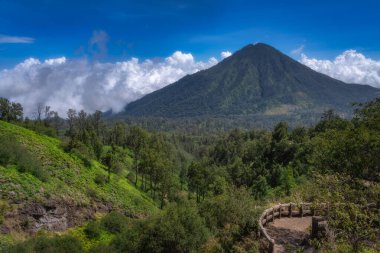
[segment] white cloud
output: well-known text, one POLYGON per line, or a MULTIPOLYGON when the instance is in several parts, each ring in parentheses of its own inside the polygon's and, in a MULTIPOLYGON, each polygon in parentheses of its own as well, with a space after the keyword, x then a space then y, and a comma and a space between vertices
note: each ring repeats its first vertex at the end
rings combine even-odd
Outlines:
POLYGON ((367 84, 376 87, 380 88, 380 61, 376 61, 366 57, 362 54, 354 50, 347 50, 333 60, 321 60, 307 57, 306 55, 302 54, 300 62, 313 69, 317 71, 325 74, 332 77, 348 83, 367 84))
POLYGON ((223 59, 228 57, 232 55, 233 54, 229 51, 225 51, 221 52, 221 58, 223 59))
POLYGON ((116 112, 121 111, 126 104, 139 98, 146 94, 161 88, 176 81, 187 74, 191 74, 210 67, 219 61, 213 57, 206 61, 196 61, 192 54, 177 51, 170 56, 161 60, 149 60, 140 61, 136 58, 114 63, 105 63, 93 62, 82 59, 75 59, 71 60, 64 57, 41 61, 32 57, 20 63, 13 68, 0 71, 0 96, 22 103, 27 115, 31 116, 36 110, 38 102, 49 105, 62 116, 66 116, 66 112, 70 107, 78 110, 83 109, 90 112, 97 110, 105 111, 111 109, 116 112))
POLYGON ((28 43, 26 44, 32 43, 34 42, 34 38, 26 37, 12 36, 8 35, 4 35, 0 34, 0 44, 6 44, 6 43, 11 44, 24 43, 22 44, 28 43))
POLYGON ((295 55, 299 55, 298 56, 302 54, 304 50, 305 46, 303 45, 301 45, 301 46, 291 51, 291 54, 295 55))
POLYGON ((66 62, 66 58, 65 57, 61 57, 59 58, 49 59, 45 60, 45 63, 48 65, 57 65, 62 64, 66 62))

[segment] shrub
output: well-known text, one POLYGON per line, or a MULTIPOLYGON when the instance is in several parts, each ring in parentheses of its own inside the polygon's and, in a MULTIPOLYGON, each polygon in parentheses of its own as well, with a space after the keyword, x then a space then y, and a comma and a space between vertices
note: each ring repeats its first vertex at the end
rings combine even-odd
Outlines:
POLYGON ((16 244, 10 248, 10 253, 28 253, 32 252, 37 253, 83 253, 83 248, 80 242, 77 238, 70 236, 57 236, 53 237, 39 236, 29 240, 16 244))
POLYGON ((87 238, 91 239, 95 239, 100 237, 101 231, 101 227, 99 223, 100 222, 94 221, 90 222, 89 222, 84 230, 85 234, 86 234, 87 238))
POLYGON ((95 175, 94 182, 98 185, 102 185, 106 184, 108 180, 106 175, 102 174, 103 173, 99 173, 95 175))
POLYGON ((121 214, 116 212, 111 212, 102 219, 101 224, 108 232, 113 233, 119 233, 123 231, 127 226, 128 220, 128 218, 121 214))

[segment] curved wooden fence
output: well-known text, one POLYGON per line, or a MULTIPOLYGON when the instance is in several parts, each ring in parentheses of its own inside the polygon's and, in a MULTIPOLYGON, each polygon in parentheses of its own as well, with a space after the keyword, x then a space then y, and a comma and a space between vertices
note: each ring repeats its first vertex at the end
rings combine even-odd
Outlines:
MULTIPOLYGON (((268 241, 269 245, 268 253, 273 253, 275 246, 275 240, 269 236, 265 228, 268 222, 272 222, 276 219, 280 219, 282 217, 287 217, 289 218, 294 217, 313 216, 312 225, 312 235, 317 235, 319 231, 320 227, 326 228, 327 224, 326 219, 324 216, 328 216, 331 207, 330 203, 321 203, 315 206, 311 203, 287 203, 285 204, 280 204, 264 210, 262 214, 259 219, 259 224, 261 235, 268 241)), ((380 200, 379 202, 366 205, 363 209, 366 208, 375 208, 380 209, 380 200)))
POLYGON ((269 236, 264 226, 269 222, 274 221, 274 219, 284 217, 296 217, 311 216, 315 215, 316 210, 313 208, 311 203, 302 203, 298 204, 292 203, 287 203, 285 204, 281 204, 277 205, 265 210, 260 217, 259 222, 260 230, 262 235, 269 243, 269 252, 271 253, 274 251, 275 243, 274 239, 269 236))

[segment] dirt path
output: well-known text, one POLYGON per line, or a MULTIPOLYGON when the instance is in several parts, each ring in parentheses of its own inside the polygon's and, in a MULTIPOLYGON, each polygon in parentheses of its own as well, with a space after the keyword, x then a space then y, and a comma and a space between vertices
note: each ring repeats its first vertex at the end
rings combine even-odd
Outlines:
POLYGON ((311 217, 303 217, 301 218, 295 217, 291 218, 285 218, 277 219, 273 222, 269 223, 266 228, 267 232, 275 241, 275 252, 294 252, 298 249, 302 249, 302 247, 305 243, 309 236, 312 219, 311 217))

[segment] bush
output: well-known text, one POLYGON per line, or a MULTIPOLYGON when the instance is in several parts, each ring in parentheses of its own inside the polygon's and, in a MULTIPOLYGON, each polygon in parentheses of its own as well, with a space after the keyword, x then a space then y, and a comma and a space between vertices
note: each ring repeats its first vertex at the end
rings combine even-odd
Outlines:
POLYGON ((97 174, 96 175, 94 181, 97 185, 102 185, 106 184, 108 180, 106 175, 99 173, 97 174))
POLYGON ((100 237, 101 231, 101 227, 99 223, 100 222, 95 221, 91 221, 93 222, 88 223, 84 231, 88 239, 95 239, 100 237))
POLYGON ((128 219, 127 217, 119 213, 115 212, 111 212, 102 219, 101 224, 108 232, 113 233, 119 233, 121 232, 127 227, 128 219))
POLYGON ((152 219, 151 224, 148 225, 144 235, 141 247, 141 252, 196 252, 207 240, 209 233, 205 225, 204 220, 200 217, 195 204, 189 202, 185 202, 179 205, 174 204, 167 207, 161 215, 152 219))
POLYGON ((39 236, 40 237, 33 238, 29 240, 16 244, 10 248, 10 253, 31 253, 29 252, 38 253, 83 253, 83 248, 80 242, 77 238, 70 236, 57 236, 53 237, 39 236))
POLYGON ((164 211, 153 216, 145 220, 132 221, 126 228, 111 241, 110 246, 112 250, 110 252, 142 253, 146 252, 155 253, 171 252, 169 253, 198 252, 207 240, 209 232, 205 226, 204 220, 200 217, 195 203, 188 202, 184 201, 183 203, 169 205, 164 211))

